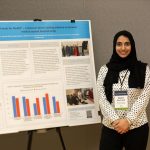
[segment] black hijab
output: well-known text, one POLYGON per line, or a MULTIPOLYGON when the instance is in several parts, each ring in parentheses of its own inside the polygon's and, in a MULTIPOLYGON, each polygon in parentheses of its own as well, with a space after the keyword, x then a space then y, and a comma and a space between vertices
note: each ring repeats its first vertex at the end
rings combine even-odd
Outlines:
POLYGON ((108 67, 108 71, 105 78, 104 82, 105 92, 107 100, 111 103, 112 101, 112 86, 114 83, 118 83, 119 73, 120 71, 128 69, 130 72, 129 81, 128 79, 129 88, 140 88, 140 89, 144 88, 145 77, 146 67, 147 64, 143 63, 142 62, 137 60, 135 43, 132 34, 129 32, 124 30, 119 32, 114 36, 113 45, 113 52, 112 56, 110 60, 106 65, 108 67), (116 52, 116 44, 117 40, 120 36, 124 36, 128 38, 130 42, 131 46, 131 51, 129 55, 125 58, 121 58, 116 52))

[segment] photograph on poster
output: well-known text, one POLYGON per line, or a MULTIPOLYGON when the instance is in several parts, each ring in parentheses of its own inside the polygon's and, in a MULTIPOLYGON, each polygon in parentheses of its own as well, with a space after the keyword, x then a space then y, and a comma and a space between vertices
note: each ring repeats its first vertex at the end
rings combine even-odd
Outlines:
POLYGON ((62 42, 61 46, 62 48, 62 57, 79 56, 85 56, 89 55, 89 52, 88 41, 72 41, 68 42, 68 41, 66 42, 62 42))
POLYGON ((67 104, 68 105, 81 105, 88 104, 92 104, 94 103, 93 90, 92 88, 82 88, 80 89, 70 89, 66 90, 67 104))

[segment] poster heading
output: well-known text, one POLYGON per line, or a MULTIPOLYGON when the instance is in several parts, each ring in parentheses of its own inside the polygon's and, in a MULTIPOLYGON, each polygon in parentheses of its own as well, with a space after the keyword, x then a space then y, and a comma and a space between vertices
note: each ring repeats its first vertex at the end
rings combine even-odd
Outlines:
POLYGON ((89 21, 76 21, 72 23, 71 21, 58 21, 60 22, 44 21, 37 22, 33 21, 29 22, 25 22, 21 21, 23 22, 1 22, 0 25, 0 41, 5 41, 24 40, 47 40, 54 39, 77 39, 90 38, 89 27, 89 21))

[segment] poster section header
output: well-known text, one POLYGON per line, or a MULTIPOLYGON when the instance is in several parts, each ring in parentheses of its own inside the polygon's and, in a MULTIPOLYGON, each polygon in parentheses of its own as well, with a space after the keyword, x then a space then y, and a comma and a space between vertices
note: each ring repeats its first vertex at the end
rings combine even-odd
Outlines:
POLYGON ((90 38, 89 27, 89 21, 76 21, 72 23, 71 21, 61 21, 57 22, 47 21, 42 21, 38 22, 32 21, 34 22, 1 22, 0 25, 0 41, 6 41, 25 40, 37 40, 62 39, 77 39, 90 38))

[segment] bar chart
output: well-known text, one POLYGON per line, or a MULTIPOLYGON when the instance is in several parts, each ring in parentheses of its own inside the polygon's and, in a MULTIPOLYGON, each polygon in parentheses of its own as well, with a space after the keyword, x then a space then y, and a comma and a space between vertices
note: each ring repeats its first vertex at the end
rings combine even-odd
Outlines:
POLYGON ((53 96, 50 98, 48 93, 45 93, 45 97, 44 95, 41 99, 37 97, 35 98, 35 102, 31 102, 30 99, 24 96, 20 97, 22 98, 15 97, 17 96, 12 96, 12 104, 13 114, 14 118, 17 118, 22 116, 25 117, 38 116, 51 115, 51 113, 56 114, 60 114, 60 104, 58 100, 56 100, 56 96, 53 96), (23 114, 19 113, 21 112, 21 104, 23 107, 23 114), (33 109, 32 115, 31 112, 31 107, 33 107, 32 111, 33 109), (41 107, 43 107, 43 112, 41 111, 41 107), (51 105, 52 103, 52 107, 51 105), (53 113, 52 111, 53 109, 53 113))
POLYGON ((53 127, 62 125, 66 124, 66 114, 67 114, 65 101, 64 100, 64 96, 65 96, 62 89, 63 89, 63 84, 60 82, 45 81, 41 81, 37 82, 30 82, 14 84, 5 84, 4 87, 4 91, 5 95, 4 99, 6 115, 5 117, 7 125, 8 126, 14 129, 21 130, 25 130, 38 128, 53 127))
POLYGON ((31 120, 37 119, 50 118, 61 117, 62 113, 64 110, 64 104, 62 100, 63 98, 62 92, 59 91, 63 91, 60 89, 61 87, 60 83, 47 83, 33 84, 35 83, 31 84, 12 85, 8 85, 5 87, 6 97, 6 105, 8 113, 8 118, 15 119, 13 120, 29 119, 33 119, 31 120))

